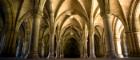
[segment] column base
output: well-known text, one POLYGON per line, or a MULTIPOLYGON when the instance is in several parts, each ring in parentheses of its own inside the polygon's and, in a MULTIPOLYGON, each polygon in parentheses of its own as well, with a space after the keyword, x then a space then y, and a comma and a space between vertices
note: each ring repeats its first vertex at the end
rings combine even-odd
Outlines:
POLYGON ((60 58, 59 54, 58 56, 57 54, 55 58, 56 59, 60 58))
POLYGON ((49 54, 47 58, 48 59, 54 59, 54 57, 55 59, 54 54, 50 53, 49 54))
POLYGON ((63 53, 61 56, 60 54, 60 58, 64 58, 64 57, 63 53))
POLYGON ((114 53, 109 52, 109 53, 106 54, 106 57, 109 58, 113 58, 114 59, 119 57, 114 53))
POLYGON ((29 54, 27 58, 36 58, 34 59, 38 58, 39 58, 39 57, 38 53, 32 52, 30 53, 29 54))
POLYGON ((124 58, 125 57, 121 54, 118 54, 119 59, 120 58, 124 58))
POLYGON ((96 59, 96 56, 94 55, 90 55, 89 58, 96 59))
POLYGON ((56 59, 59 58, 64 58, 64 55, 60 55, 55 57, 56 59))
POLYGON ((88 58, 87 54, 83 55, 81 55, 80 58, 88 58))

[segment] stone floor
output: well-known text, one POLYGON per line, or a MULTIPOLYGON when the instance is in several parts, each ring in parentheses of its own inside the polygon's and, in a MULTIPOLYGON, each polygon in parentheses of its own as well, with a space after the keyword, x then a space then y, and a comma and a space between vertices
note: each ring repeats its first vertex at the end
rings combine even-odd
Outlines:
POLYGON ((30 59, 25 59, 13 58, 0 58, 0 60, 140 60, 140 57, 133 57, 129 58, 119 58, 115 59, 107 58, 98 58, 94 59, 86 58, 69 58, 57 59, 50 59, 40 58, 34 59, 36 58, 30 59))

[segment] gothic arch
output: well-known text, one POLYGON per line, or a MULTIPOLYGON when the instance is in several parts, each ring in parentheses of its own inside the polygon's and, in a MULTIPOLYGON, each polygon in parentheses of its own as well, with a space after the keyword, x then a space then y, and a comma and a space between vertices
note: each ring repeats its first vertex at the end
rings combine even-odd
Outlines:
MULTIPOLYGON (((117 20, 115 22, 114 31, 113 29, 114 39, 115 47, 118 57, 123 58, 122 48, 121 43, 122 41, 121 36, 123 29, 124 31, 124 26, 121 21, 117 18, 113 20, 117 20)), ((124 43, 125 43, 125 42, 124 41, 124 43)))
POLYGON ((16 44, 17 48, 16 46, 17 53, 16 51, 16 56, 20 58, 27 58, 27 55, 28 57, 30 47, 31 39, 32 25, 32 18, 26 18, 22 23, 20 26, 20 27, 17 33, 18 33, 17 39, 16 42, 17 42, 16 44))

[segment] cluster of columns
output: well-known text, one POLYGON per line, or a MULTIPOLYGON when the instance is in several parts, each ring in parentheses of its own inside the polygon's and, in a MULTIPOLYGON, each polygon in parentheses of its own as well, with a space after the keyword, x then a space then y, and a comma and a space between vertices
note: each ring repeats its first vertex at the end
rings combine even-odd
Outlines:
MULTIPOLYGON (((102 16, 104 20, 104 24, 106 32, 107 32, 106 35, 107 36, 106 39, 108 45, 107 46, 108 51, 107 49, 107 56, 106 54, 107 57, 116 58, 117 56, 115 52, 115 47, 113 43, 113 40, 111 30, 109 27, 110 27, 109 23, 108 19, 109 21, 109 15, 106 14, 102 16)), ((48 58, 56 58, 54 57, 59 58, 64 58, 63 47, 61 50, 60 44, 57 44, 58 45, 56 50, 56 54, 55 56, 54 44, 54 40, 51 39, 54 39, 52 36, 49 43, 52 44, 48 47, 50 47, 49 54, 48 58)), ((81 53, 80 57, 83 58, 87 58, 87 41, 89 40, 85 40, 88 38, 86 38, 86 34, 84 33, 82 40, 84 40, 80 43, 82 44, 81 47, 81 53), (82 49, 83 47, 83 51, 82 49)), ((90 48, 90 56, 88 57, 92 58, 96 58, 95 53, 94 43, 94 39, 92 38, 94 38, 92 34, 88 33, 90 34, 89 38, 90 46, 89 50, 90 48)), ((58 42, 60 43, 60 41, 58 42)))
MULTIPOLYGON (((109 57, 114 58, 118 57, 117 56, 115 52, 115 47, 113 43, 113 41, 111 29, 110 26, 112 25, 109 25, 109 19, 110 15, 103 13, 101 13, 101 17, 102 16, 105 28, 106 35, 107 37, 106 36, 107 46, 107 50, 108 48, 106 56, 109 57)), ((94 22, 91 21, 90 25, 91 23, 90 27, 91 26, 89 30, 89 35, 90 49, 90 56, 88 57, 92 58, 96 58, 95 54, 94 41, 93 32, 92 34, 93 30, 92 31, 93 27, 92 29, 93 24, 92 23, 94 22)), ((52 40, 48 43, 52 44, 50 46, 49 54, 48 58, 55 58, 54 51, 55 51, 54 48, 54 37, 51 37, 53 38, 49 40, 52 40)), ((86 43, 83 44, 85 44, 84 49, 80 56, 82 57, 80 58, 86 58, 87 56, 87 41, 85 35, 82 40, 86 43)), ((57 49, 56 58, 64 58, 64 54, 62 49, 60 48, 57 49)))
MULTIPOLYGON (((32 27, 33 25, 32 34, 30 52, 28 56, 30 59, 30 57, 32 58, 36 58, 40 57, 38 55, 38 47, 39 35, 40 23, 43 15, 41 14, 43 14, 43 10, 46 0, 40 0, 39 5, 35 7, 33 8, 35 8, 33 14, 33 23, 32 27)), ((120 44, 121 44, 120 40, 120 36, 117 36, 121 34, 116 34, 116 39, 115 37, 113 41, 113 36, 111 30, 109 23, 109 19, 110 15, 104 10, 106 9, 102 9, 101 14, 100 14, 102 17, 104 25, 104 29, 106 33, 105 32, 106 39, 105 39, 107 43, 107 51, 106 55, 107 57, 116 58, 117 56, 115 52, 114 40, 116 43, 117 47, 121 47, 120 44)), ((95 31, 91 29, 93 29, 93 20, 90 20, 89 31, 89 40, 87 40, 87 35, 85 31, 86 31, 86 27, 85 27, 82 38, 81 49, 81 56, 79 57, 84 58, 86 58, 87 56, 87 41, 89 41, 90 49, 89 47, 90 52, 89 54, 90 56, 88 57, 93 58, 96 58, 95 53, 94 39, 93 34, 94 36, 93 31, 95 31)), ((136 53, 138 57, 139 55, 140 57, 139 53, 140 55, 140 46, 139 42, 140 36, 140 32, 126 32, 126 35, 128 35, 128 39, 127 43, 128 47, 128 52, 129 56, 134 56, 136 53)), ((60 47, 61 42, 60 41, 62 39, 59 39, 59 43, 57 48, 56 51, 56 56, 55 53, 54 44, 55 30, 53 20, 54 15, 52 13, 52 19, 50 31, 50 36, 51 34, 49 41, 49 53, 48 58, 63 58, 64 56, 63 49, 61 48, 60 47)), ((119 57, 124 57, 121 55, 123 55, 121 50, 122 50, 121 48, 117 48, 117 52, 119 57)), ((13 36, 15 31, 14 29, 10 27, 12 32, 9 33, 13 33, 13 36)), ((17 40, 15 39, 17 38, 13 37, 14 40, 17 40)), ((13 44, 12 48, 14 46, 13 44)), ((15 53, 14 51, 13 53, 15 53)))
POLYGON ((33 15, 33 21, 32 25, 33 23, 32 27, 33 25, 32 30, 32 34, 31 43, 30 52, 28 56, 30 58, 38 58, 39 57, 38 54, 38 46, 39 34, 40 24, 43 14, 44 7, 46 0, 42 0, 38 2, 37 0, 33 1, 36 2, 34 4, 40 3, 38 4, 40 5, 36 5, 32 8, 34 8, 33 15))

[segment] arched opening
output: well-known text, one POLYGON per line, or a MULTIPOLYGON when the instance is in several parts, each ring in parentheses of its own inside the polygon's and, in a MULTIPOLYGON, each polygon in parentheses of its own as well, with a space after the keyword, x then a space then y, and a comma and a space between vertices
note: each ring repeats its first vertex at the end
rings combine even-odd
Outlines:
MULTIPOLYGON (((39 37, 39 44, 38 42, 39 48, 38 46, 39 57, 47 57, 49 53, 49 40, 50 38, 49 29, 46 23, 46 26, 45 23, 40 23, 42 24, 40 30, 39 35, 40 39, 39 37)), ((53 46, 56 46, 56 36, 54 40, 55 45, 53 46)), ((44 22, 44 21, 43 20, 43 22, 44 22)))
POLYGON ((100 52, 99 48, 100 50, 100 38, 96 35, 94 35, 95 47, 95 53, 96 57, 101 57, 100 52))
POLYGON ((20 26, 17 34, 18 34, 16 38, 16 58, 27 58, 27 57, 29 53, 30 46, 31 40, 31 30, 32 26, 31 23, 30 25, 31 21, 30 22, 31 18, 28 18, 24 19, 24 20, 20 26))
POLYGON ((19 34, 21 35, 18 35, 16 43, 16 57, 19 58, 23 56, 22 52, 23 46, 23 42, 25 38, 25 27, 22 25, 24 24, 22 24, 19 29, 19 34))
POLYGON ((95 53, 96 57, 97 57, 101 56, 99 54, 99 46, 100 48, 99 43, 100 38, 96 35, 94 35, 95 47, 95 53))
POLYGON ((126 50, 126 48, 125 43, 126 45, 125 39, 122 39, 123 34, 122 36, 123 33, 124 35, 123 29, 124 31, 124 26, 119 18, 115 18, 113 23, 115 23, 114 28, 114 38, 113 36, 114 40, 115 50, 117 54, 117 55, 119 58, 123 58, 124 57, 123 53, 125 53, 122 51, 126 50))
POLYGON ((65 43, 64 52, 64 58, 79 58, 80 56, 79 44, 78 43, 74 38, 72 38, 68 39, 65 43))

